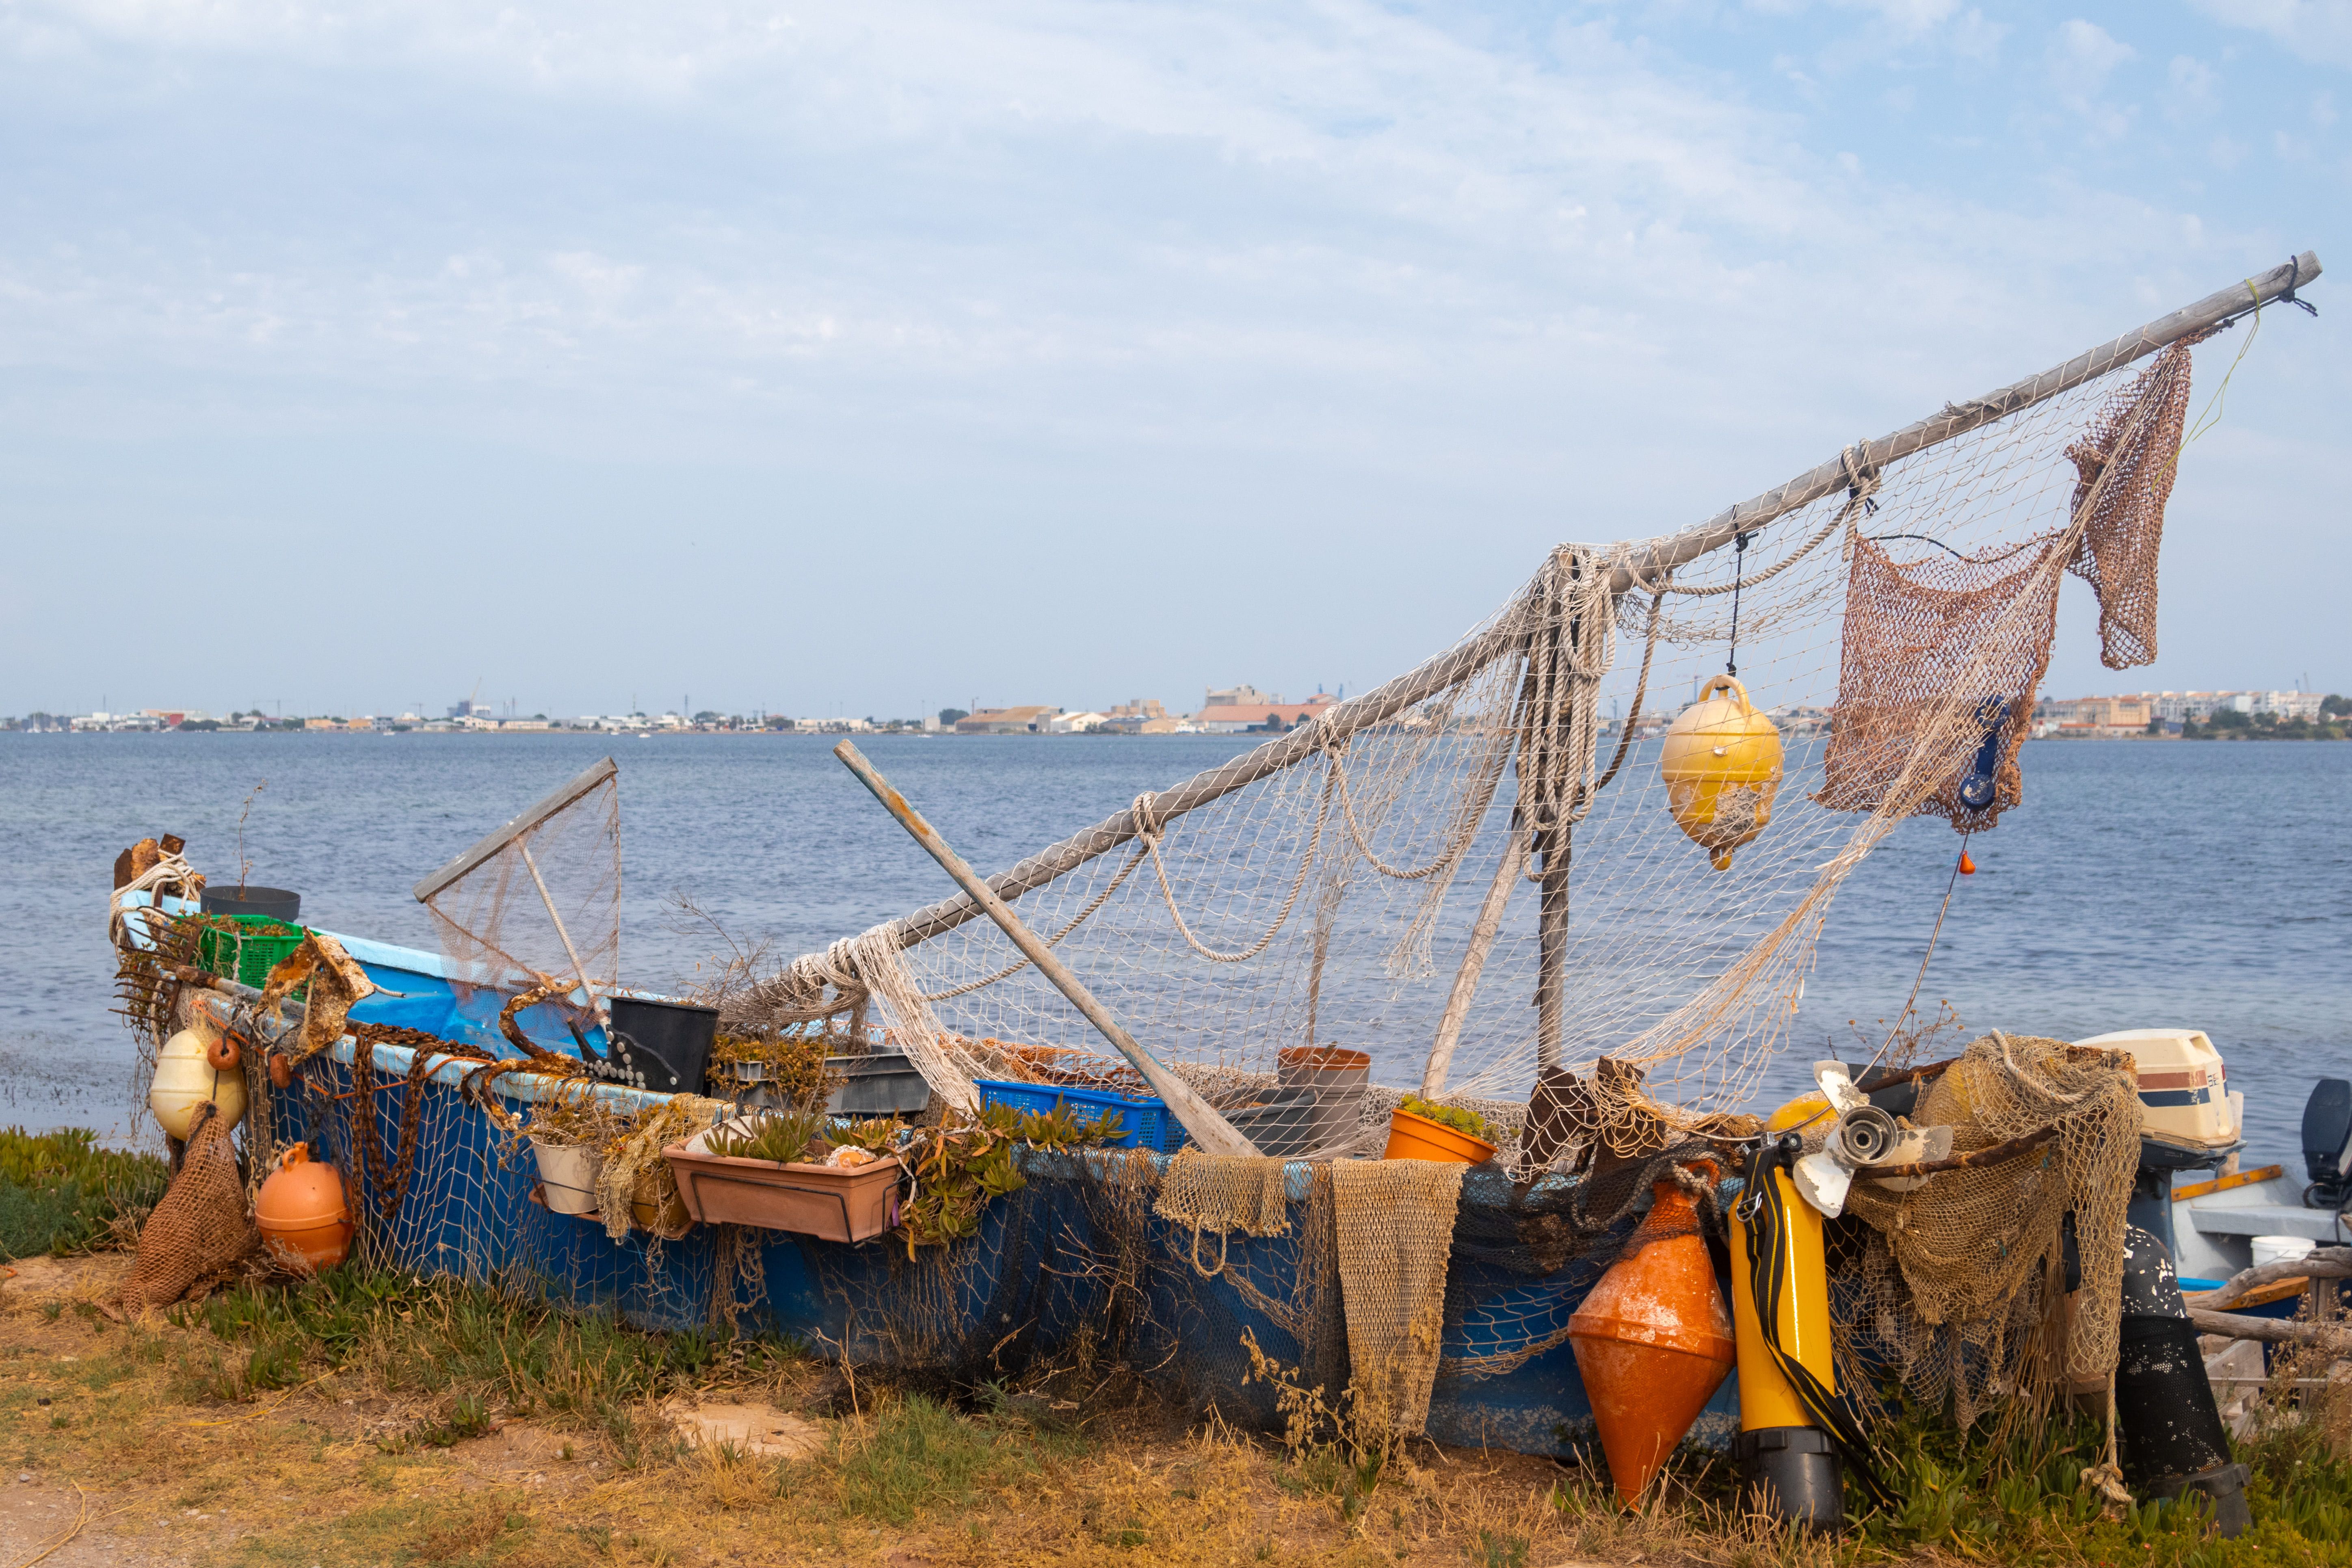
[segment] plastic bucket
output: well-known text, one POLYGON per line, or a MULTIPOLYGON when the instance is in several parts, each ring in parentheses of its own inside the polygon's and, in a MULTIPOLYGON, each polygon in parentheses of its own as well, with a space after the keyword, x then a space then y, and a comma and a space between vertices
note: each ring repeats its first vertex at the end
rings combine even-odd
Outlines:
POLYGON ((2307 1237, 2282 1236, 2258 1236, 2252 1238, 2252 1262, 2256 1268, 2273 1263, 2301 1260, 2309 1256, 2317 1244, 2307 1237))
POLYGON ((543 1196, 547 1208, 552 1213, 575 1215, 597 1211, 599 1205, 596 1187, 603 1163, 602 1156, 593 1150, 549 1144, 533 1138, 532 1146, 540 1173, 543 1196))
POLYGON ((715 1042, 718 1009, 688 1003, 615 994, 608 998, 611 1014, 608 1058, 622 1080, 656 1093, 702 1092, 710 1051, 715 1042))
POLYGON ((1256 1103, 1223 1111, 1227 1122, 1237 1131, 1250 1139, 1262 1156, 1288 1159, 1306 1155, 1321 1142, 1320 1103, 1314 1089, 1301 1086, 1266 1090, 1255 1097, 1256 1103))
POLYGON ((285 922, 299 921, 301 896, 294 890, 249 885, 240 888, 235 886, 207 887, 201 896, 201 911, 207 914, 258 916, 285 922))
POLYGON ((1344 1088, 1368 1083, 1371 1062, 1369 1053, 1333 1046, 1284 1047, 1277 1055, 1277 1081, 1285 1087, 1313 1086, 1320 1091, 1328 1088, 1344 1088))
POLYGON ((1436 1121, 1405 1111, 1401 1108, 1391 1112, 1390 1135, 1383 1159, 1414 1159, 1476 1164, 1484 1163, 1496 1153, 1496 1146, 1436 1121))
POLYGON ((1365 1052, 1334 1046, 1286 1047, 1277 1054, 1277 1080, 1282 1086, 1312 1088, 1317 1108, 1310 1134, 1312 1146, 1328 1147, 1351 1141, 1356 1135, 1370 1085, 1370 1057, 1365 1052))

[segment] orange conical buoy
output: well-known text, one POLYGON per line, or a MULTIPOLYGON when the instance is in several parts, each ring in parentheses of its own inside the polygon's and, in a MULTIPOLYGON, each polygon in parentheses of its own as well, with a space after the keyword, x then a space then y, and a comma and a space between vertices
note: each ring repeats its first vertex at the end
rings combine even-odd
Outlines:
POLYGON ((281 1262, 309 1272, 341 1265, 349 1255, 353 1229, 340 1173, 333 1166, 310 1160, 307 1143, 289 1145, 276 1171, 263 1183, 255 1203, 255 1220, 271 1252, 281 1262))
POLYGON ((1964 847, 1960 855, 1958 869, 1960 875, 1974 875, 1978 868, 1976 864, 1964 847))
POLYGON ((1628 1506, 1638 1507, 1641 1495, 1737 1362, 1734 1331, 1687 1194, 1667 1180, 1654 1187, 1654 1208, 1644 1228, 1673 1230, 1682 1221, 1688 1231, 1653 1241, 1608 1269, 1570 1319, 1568 1331, 1618 1494, 1628 1506))

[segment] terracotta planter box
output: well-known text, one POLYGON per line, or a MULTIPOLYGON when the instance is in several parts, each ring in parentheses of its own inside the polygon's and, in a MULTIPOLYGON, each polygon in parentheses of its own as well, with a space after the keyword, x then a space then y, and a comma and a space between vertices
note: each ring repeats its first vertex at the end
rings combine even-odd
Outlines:
POLYGON ((882 1234, 895 1222, 896 1198, 902 1165, 895 1155, 849 1169, 803 1163, 782 1163, 708 1153, 705 1133, 664 1150, 686 1208, 698 1224, 734 1223, 853 1244, 882 1234))

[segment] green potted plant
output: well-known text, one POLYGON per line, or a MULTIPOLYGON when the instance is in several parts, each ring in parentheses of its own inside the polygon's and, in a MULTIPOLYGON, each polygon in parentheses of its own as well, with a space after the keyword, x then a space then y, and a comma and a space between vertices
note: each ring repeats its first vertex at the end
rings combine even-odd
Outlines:
POLYGON ((876 1149, 868 1137, 844 1136, 823 1109, 796 1108, 731 1119, 664 1150, 688 1211, 698 1223, 734 1223, 853 1243, 879 1235, 898 1222, 897 1191, 904 1164, 895 1154, 876 1149))

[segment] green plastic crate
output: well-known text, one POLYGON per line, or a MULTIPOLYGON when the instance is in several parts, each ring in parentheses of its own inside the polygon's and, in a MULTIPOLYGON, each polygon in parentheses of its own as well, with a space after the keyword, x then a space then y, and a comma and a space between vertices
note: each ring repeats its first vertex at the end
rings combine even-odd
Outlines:
POLYGON ((299 946, 307 933, 303 928, 257 915, 222 916, 233 929, 216 926, 203 931, 198 941, 198 963, 208 973, 257 989, 263 986, 271 969, 299 946))

